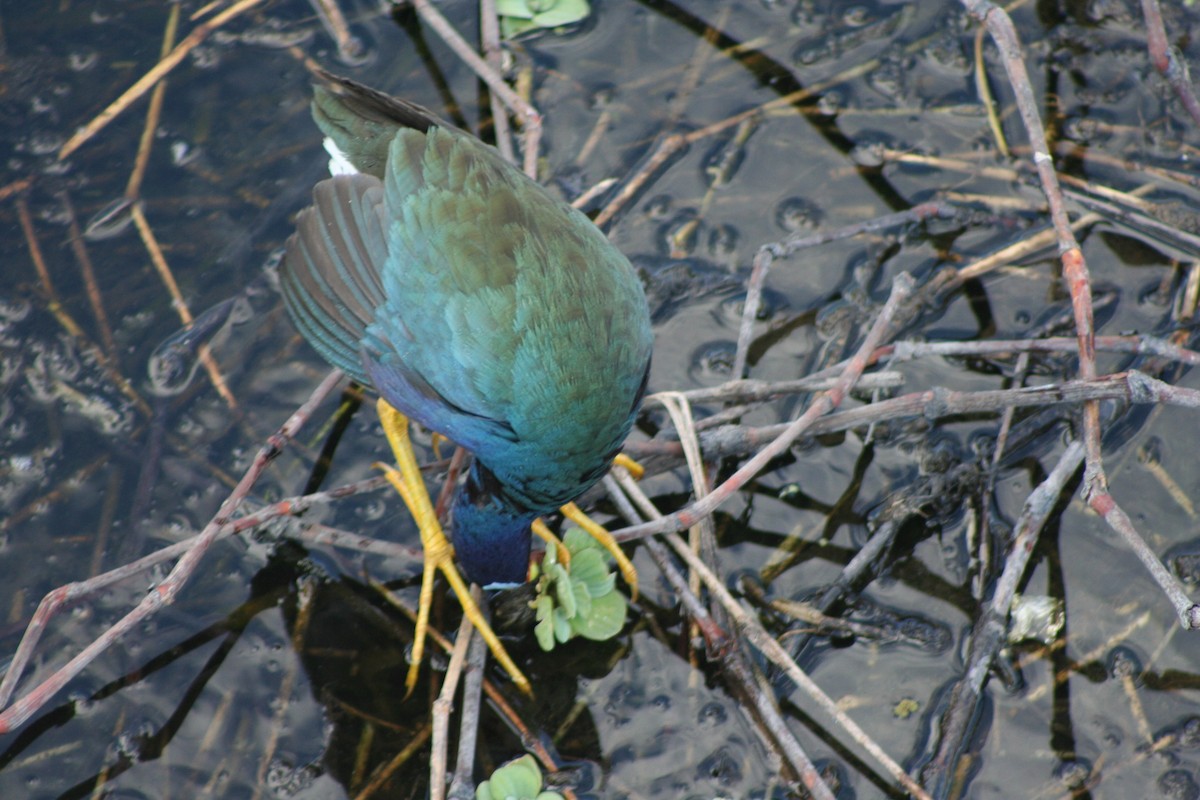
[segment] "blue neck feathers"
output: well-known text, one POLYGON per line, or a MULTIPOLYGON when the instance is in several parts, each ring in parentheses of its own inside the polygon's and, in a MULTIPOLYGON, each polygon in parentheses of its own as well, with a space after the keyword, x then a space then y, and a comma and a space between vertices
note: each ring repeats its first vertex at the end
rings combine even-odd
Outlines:
POLYGON ((531 544, 530 525, 538 514, 517 507, 505 497, 495 476, 476 460, 471 466, 466 482, 455 494, 452 506, 451 536, 458 562, 468 579, 484 586, 495 584, 518 584, 526 581, 531 544))

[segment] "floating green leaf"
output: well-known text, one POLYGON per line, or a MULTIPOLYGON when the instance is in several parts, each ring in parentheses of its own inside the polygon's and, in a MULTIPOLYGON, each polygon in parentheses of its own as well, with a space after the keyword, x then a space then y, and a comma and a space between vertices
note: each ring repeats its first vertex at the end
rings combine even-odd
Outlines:
POLYGON ((533 756, 526 755, 505 764, 495 771, 490 778, 479 785, 475 794, 476 800, 563 800, 562 796, 556 792, 542 791, 542 775, 533 756))
POLYGON ((598 641, 610 639, 619 633, 625 622, 626 600, 616 589, 615 576, 608 567, 609 556, 592 537, 574 526, 565 533, 563 543, 570 556, 569 565, 559 564, 557 548, 547 548, 536 585, 537 597, 533 602, 536 615, 535 635, 540 647, 546 651, 577 636, 598 641))
POLYGON ((586 18, 591 11, 587 0, 497 0, 497 10, 500 20, 502 37, 510 39, 532 30, 554 28, 578 22, 586 18))

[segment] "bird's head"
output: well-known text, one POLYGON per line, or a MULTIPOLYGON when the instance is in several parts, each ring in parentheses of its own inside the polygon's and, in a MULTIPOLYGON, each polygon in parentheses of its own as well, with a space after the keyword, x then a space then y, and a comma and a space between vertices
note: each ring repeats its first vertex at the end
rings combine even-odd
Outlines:
POLYGON ((458 564, 468 579, 485 587, 496 584, 520 584, 526 581, 529 563, 531 539, 530 527, 537 514, 517 506, 507 497, 495 476, 476 460, 471 466, 465 483, 459 488, 454 497, 450 530, 458 564))

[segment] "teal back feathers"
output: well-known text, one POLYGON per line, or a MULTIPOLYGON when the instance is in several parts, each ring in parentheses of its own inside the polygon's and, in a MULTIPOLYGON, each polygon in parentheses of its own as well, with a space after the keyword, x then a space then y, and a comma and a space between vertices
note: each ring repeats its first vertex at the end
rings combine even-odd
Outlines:
POLYGON ((496 151, 416 105, 380 94, 347 80, 323 74, 316 88, 313 118, 360 174, 334 177, 317 185, 312 206, 300 215, 280 273, 286 305, 299 330, 327 360, 376 390, 401 412, 470 449, 477 460, 455 499, 450 532, 461 564, 472 579, 482 582, 523 580, 529 552, 529 521, 580 495, 604 473, 628 433, 646 383, 652 341, 645 296, 631 265, 591 222, 503 160, 496 151))

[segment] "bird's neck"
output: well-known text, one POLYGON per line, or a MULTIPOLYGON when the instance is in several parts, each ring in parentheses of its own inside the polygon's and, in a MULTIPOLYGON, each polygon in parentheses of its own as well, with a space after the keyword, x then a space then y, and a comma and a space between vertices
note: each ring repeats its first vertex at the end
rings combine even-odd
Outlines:
POLYGON ((470 468, 465 484, 456 492, 452 510, 451 537, 459 564, 469 579, 482 585, 524 583, 527 576, 531 542, 530 525, 538 514, 517 506, 507 498, 495 476, 476 460, 470 468))

